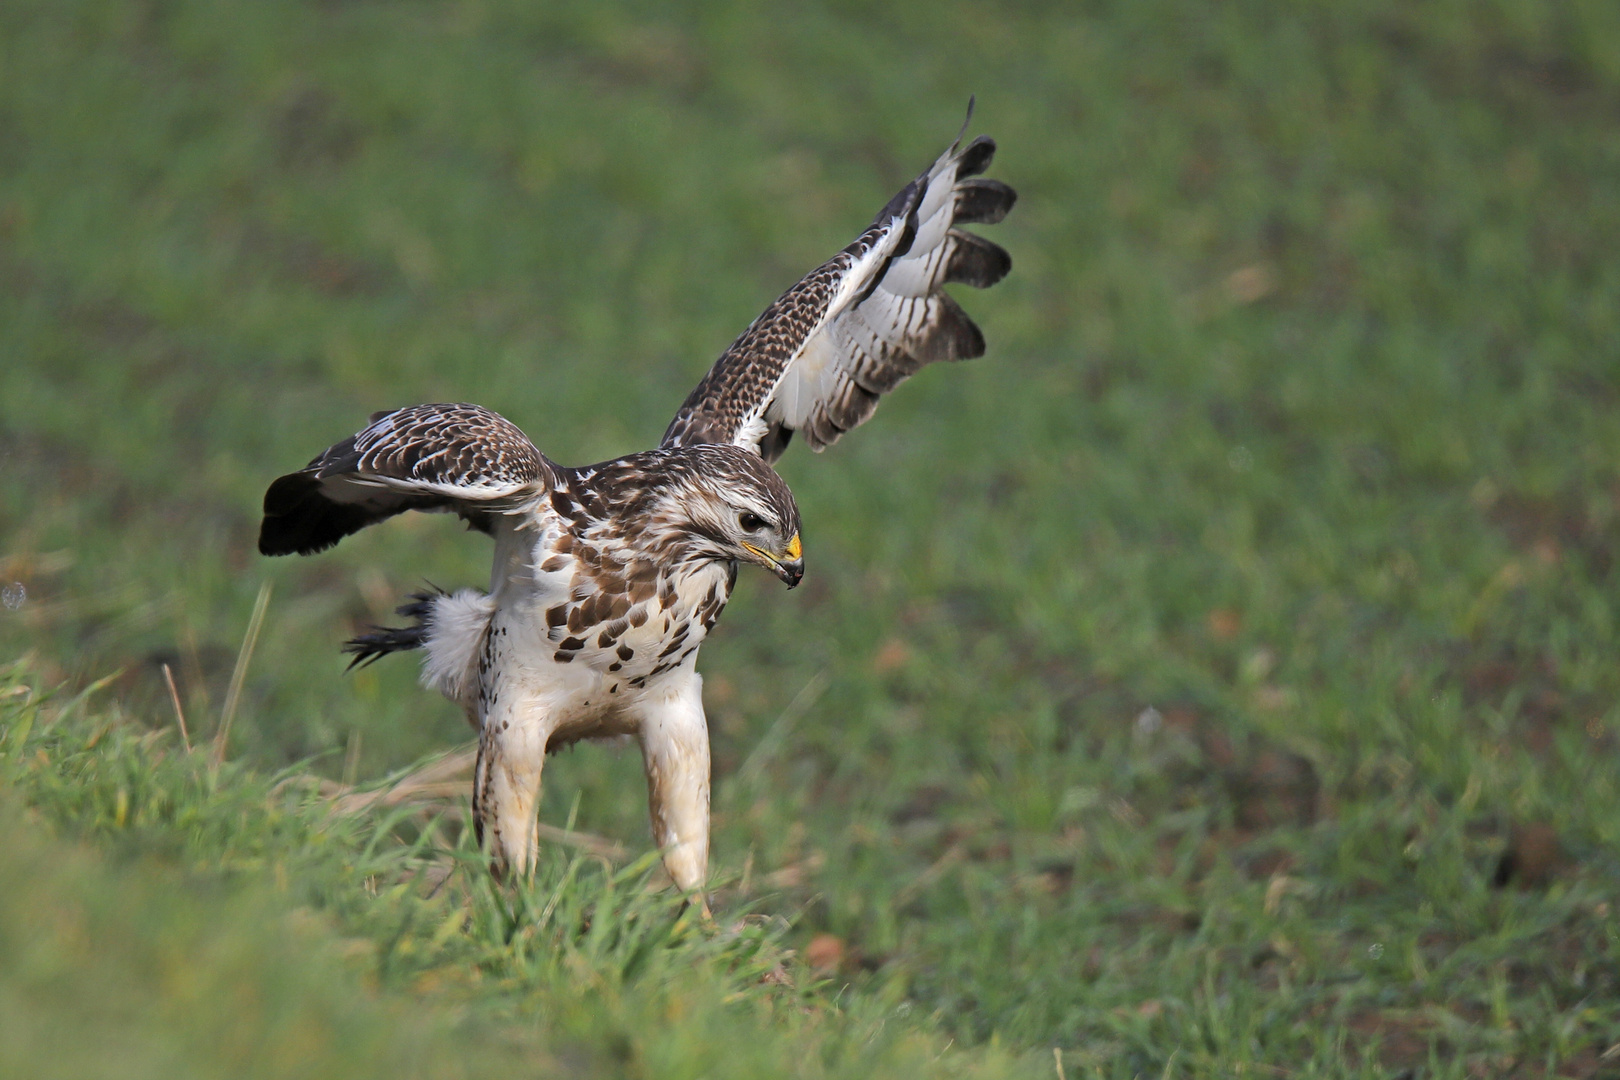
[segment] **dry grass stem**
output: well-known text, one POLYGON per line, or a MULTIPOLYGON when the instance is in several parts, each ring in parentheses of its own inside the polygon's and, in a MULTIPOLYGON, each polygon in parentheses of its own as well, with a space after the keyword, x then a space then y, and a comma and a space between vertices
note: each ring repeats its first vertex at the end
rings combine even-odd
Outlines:
POLYGON ((242 689, 261 628, 271 595, 271 585, 266 581, 260 588, 245 636, 236 661, 222 714, 221 724, 214 740, 212 766, 217 768, 223 763, 230 731, 239 702, 242 689))
POLYGON ((792 728, 814 705, 830 684, 828 673, 824 670, 813 675, 790 701, 737 771, 737 779, 745 781, 757 776, 781 748, 792 728))
POLYGON ((182 706, 170 665, 164 662, 162 670, 175 712, 179 729, 185 749, 189 754, 192 749, 182 706))

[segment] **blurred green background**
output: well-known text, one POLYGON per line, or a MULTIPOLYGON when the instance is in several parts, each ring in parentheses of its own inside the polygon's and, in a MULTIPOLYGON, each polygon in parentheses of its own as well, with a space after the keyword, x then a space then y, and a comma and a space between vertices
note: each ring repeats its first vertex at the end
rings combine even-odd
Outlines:
MULTIPOLYGON (((161 666, 173 669, 197 738, 212 736, 258 589, 274 588, 231 738, 232 776, 265 799, 276 771, 366 781, 469 738, 454 707, 417 689, 409 658, 346 676, 336 646, 427 580, 452 588, 488 579, 488 542, 435 515, 399 519, 311 560, 263 560, 253 548, 263 487, 385 407, 474 400, 517 421, 552 458, 578 464, 649 447, 712 359, 779 292, 842 245, 953 136, 970 93, 1020 204, 990 235, 1013 253, 1014 273, 993 291, 958 294, 990 343, 982 361, 927 371, 886 400, 872 422, 821 456, 794 445, 780 466, 805 515, 806 586, 748 574, 702 656, 715 750, 715 871, 732 881, 719 912, 789 918, 793 1003, 757 980, 717 994, 714 1046, 780 1038, 782 1070, 863 1075, 856 1021, 935 1040, 908 1068, 1066 1075, 1620 1075, 1620 823, 1616 560, 1620 545, 1620 6, 1600 2, 690 4, 12 1, 0 7, 0 585, 0 650, 22 660, 17 701, 117 676, 51 734, 129 729, 126 766, 163 789, 172 715, 161 666)), ((168 823, 119 842, 123 818, 84 818, 96 746, 19 743, 12 712, 11 787, 87 865, 0 907, 8 926, 180 861, 192 888, 278 889, 225 855, 234 804, 170 792, 168 823)), ((600 1074, 744 1075, 742 1061, 674 1049, 654 1067, 644 1032, 680 1028, 667 972, 625 981, 632 1036, 559 1020, 521 987, 600 993, 589 959, 460 998, 483 1022, 630 1048, 600 1074)), ((645 850, 645 792, 636 753, 585 747, 548 764, 544 817, 645 850)), ((437 991, 369 974, 382 1031, 397 1011, 452 1009, 437 991)), ((335 940, 394 932, 317 897, 335 940)), ((325 881, 341 894, 360 862, 335 857, 325 881)), ((306 1075, 355 1073, 312 1049, 306 1075)), ((738 969, 679 941, 694 969, 738 969)))

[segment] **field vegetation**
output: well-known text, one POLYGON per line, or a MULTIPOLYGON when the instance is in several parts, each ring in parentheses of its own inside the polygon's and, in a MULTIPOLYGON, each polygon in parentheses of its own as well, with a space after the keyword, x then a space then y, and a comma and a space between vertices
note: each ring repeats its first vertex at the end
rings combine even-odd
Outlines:
POLYGON ((1591 0, 841 4, 631 3, 9 0, 0 22, 0 1072, 13 1076, 1620 1077, 1620 6, 1591 0), (532 886, 492 887, 464 827, 467 726, 399 657, 347 675, 336 648, 422 584, 480 585, 488 544, 438 515, 396 520, 314 559, 266 561, 253 549, 263 488, 383 407, 470 399, 510 416, 554 459, 582 464, 650 446, 709 362, 779 291, 843 244, 954 135, 970 92, 1021 202, 995 235, 1015 259, 1004 284, 960 298, 990 342, 982 361, 927 372, 886 400, 871 424, 819 457, 795 445, 780 466, 803 507, 808 576, 798 591, 749 573, 702 655, 715 751, 715 925, 659 889, 635 750, 584 746, 549 762, 543 814, 553 840, 532 886))

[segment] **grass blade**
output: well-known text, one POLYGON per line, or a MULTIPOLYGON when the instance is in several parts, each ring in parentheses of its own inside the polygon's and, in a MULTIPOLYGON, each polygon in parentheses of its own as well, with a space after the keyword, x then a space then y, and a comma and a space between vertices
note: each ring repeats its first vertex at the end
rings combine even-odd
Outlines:
POLYGON ((259 591, 246 633, 236 661, 222 714, 221 722, 214 741, 212 766, 217 769, 223 762, 230 731, 239 702, 248 667, 260 632, 271 595, 271 585, 266 581, 259 591))
POLYGON ((185 749, 189 755, 192 749, 182 706, 170 665, 164 662, 162 670, 175 712, 179 729, 185 749))

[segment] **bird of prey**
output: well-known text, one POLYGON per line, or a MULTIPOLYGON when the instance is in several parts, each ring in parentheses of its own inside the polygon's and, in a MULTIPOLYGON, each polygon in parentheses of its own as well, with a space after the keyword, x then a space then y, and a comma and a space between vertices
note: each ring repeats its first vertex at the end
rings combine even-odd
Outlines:
POLYGON ((960 227, 1000 222, 1017 198, 1006 184, 982 177, 996 146, 984 135, 963 146, 961 133, 944 154, 889 201, 856 240, 780 296, 736 339, 682 404, 657 448, 577 469, 556 464, 507 419, 475 404, 426 404, 377 413, 363 430, 270 484, 258 546, 263 555, 314 554, 365 527, 407 510, 453 512, 495 541, 489 591, 422 592, 399 611, 413 623, 360 636, 345 646, 359 664, 396 650, 425 649, 422 682, 460 706, 479 737, 472 803, 475 830, 497 876, 527 876, 537 860, 537 804, 546 753, 581 739, 634 735, 644 754, 653 836, 675 885, 692 894, 705 885, 709 841, 710 749, 695 658, 727 603, 741 562, 761 566, 793 588, 803 576, 799 509, 772 466, 796 431, 818 452, 870 417, 881 396, 929 363, 979 357, 986 350, 982 333, 942 287, 951 283, 987 288, 1007 274, 1011 261, 1004 249, 960 227))

